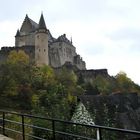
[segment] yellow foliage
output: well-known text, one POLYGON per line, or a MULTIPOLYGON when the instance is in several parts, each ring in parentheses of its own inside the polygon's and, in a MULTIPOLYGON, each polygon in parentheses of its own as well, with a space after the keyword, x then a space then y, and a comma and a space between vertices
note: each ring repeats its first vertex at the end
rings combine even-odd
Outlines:
POLYGON ((12 50, 8 56, 7 62, 13 64, 20 63, 24 64, 28 64, 29 62, 29 57, 25 52, 21 50, 17 51, 14 50, 13 52, 12 50))

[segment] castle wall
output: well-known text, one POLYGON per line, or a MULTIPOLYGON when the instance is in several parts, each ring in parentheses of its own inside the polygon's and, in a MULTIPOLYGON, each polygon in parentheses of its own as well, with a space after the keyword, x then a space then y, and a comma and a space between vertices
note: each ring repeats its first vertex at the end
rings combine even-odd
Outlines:
POLYGON ((76 54, 75 47, 71 45, 64 42, 56 42, 52 44, 51 45, 49 50, 50 64, 52 67, 59 67, 65 64, 65 62, 69 62, 73 63, 74 56, 76 56, 76 54))
POLYGON ((19 47, 27 45, 35 45, 35 33, 31 33, 27 35, 24 35, 15 37, 15 45, 19 47))
POLYGON ((48 49, 48 35, 47 33, 43 31, 43 30, 42 28, 42 32, 38 32, 35 36, 35 61, 38 66, 44 65, 48 65, 49 64, 48 49))
POLYGON ((86 64, 85 63, 80 56, 81 55, 76 55, 74 58, 74 63, 73 61, 74 65, 76 65, 78 69, 83 70, 87 69, 86 68, 86 64))
POLYGON ((0 52, 0 64, 6 61, 8 56, 9 52, 1 51, 0 52))
POLYGON ((2 63, 6 61, 10 52, 13 51, 17 51, 21 50, 25 52, 29 57, 29 59, 31 63, 34 62, 35 56, 35 51, 34 46, 24 46, 20 47, 2 47, 0 53, 0 63, 2 63))
POLYGON ((93 81, 97 76, 101 75, 103 77, 110 78, 109 74, 108 73, 107 69, 93 69, 89 70, 81 70, 77 71, 77 74, 79 77, 82 76, 85 82, 93 82, 93 81))

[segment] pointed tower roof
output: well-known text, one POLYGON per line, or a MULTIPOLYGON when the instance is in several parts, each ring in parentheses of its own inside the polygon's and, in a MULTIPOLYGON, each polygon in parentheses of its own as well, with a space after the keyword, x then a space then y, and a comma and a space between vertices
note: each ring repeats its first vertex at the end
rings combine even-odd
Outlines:
POLYGON ((18 28, 16 35, 14 36, 16 37, 20 36, 20 32, 18 28))
POLYGON ((29 21, 29 18, 27 14, 26 15, 24 21, 29 21))
POLYGON ((26 14, 25 18, 28 18, 28 14, 26 14))
POLYGON ((42 13, 41 15, 38 28, 41 29, 47 29, 46 26, 45 21, 42 13))

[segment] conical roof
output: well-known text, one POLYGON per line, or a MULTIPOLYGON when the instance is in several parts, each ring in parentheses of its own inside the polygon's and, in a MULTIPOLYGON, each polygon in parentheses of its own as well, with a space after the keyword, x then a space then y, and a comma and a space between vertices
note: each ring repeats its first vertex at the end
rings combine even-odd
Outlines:
POLYGON ((38 28, 41 29, 46 29, 46 26, 45 21, 42 13, 41 15, 38 28))
POLYGON ((18 28, 16 35, 15 36, 15 37, 20 36, 20 33, 18 28))

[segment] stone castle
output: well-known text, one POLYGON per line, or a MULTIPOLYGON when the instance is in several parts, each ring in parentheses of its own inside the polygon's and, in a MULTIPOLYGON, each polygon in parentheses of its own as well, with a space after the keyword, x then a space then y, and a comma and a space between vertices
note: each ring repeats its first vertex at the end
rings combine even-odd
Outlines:
POLYGON ((62 66, 66 63, 68 62, 75 66, 80 70, 85 70, 86 68, 85 62, 82 59, 76 52, 76 48, 74 46, 71 39, 71 42, 69 39, 68 40, 65 34, 61 35, 57 38, 54 38, 49 30, 46 26, 43 15, 42 13, 39 22, 40 23, 37 23, 28 17, 28 15, 26 15, 26 16, 19 31, 18 29, 17 32, 15 36, 15 46, 13 47, 2 47, 0 51, 0 61, 2 62, 6 60, 8 55, 10 51, 15 50, 17 51, 22 50, 27 54, 29 55, 30 61, 32 61, 38 66, 45 65, 49 65, 53 67, 53 68, 57 68, 62 66))

